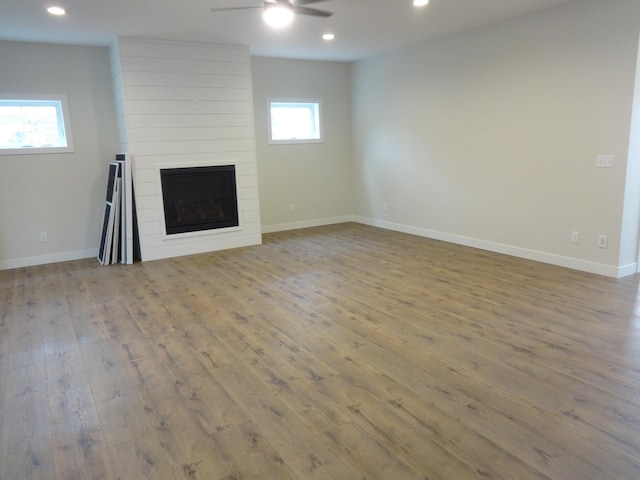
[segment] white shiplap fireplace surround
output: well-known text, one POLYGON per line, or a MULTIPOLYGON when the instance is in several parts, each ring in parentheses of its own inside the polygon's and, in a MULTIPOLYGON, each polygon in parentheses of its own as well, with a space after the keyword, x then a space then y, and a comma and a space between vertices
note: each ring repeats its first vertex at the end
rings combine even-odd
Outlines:
POLYGON ((130 154, 133 164, 133 176, 142 260, 151 260, 259 244, 261 237, 255 145, 250 54, 246 47, 195 43, 183 43, 127 37, 121 37, 110 47, 111 63, 120 138, 120 150, 130 154), (159 169, 235 164, 240 227, 169 236, 165 233, 159 169))

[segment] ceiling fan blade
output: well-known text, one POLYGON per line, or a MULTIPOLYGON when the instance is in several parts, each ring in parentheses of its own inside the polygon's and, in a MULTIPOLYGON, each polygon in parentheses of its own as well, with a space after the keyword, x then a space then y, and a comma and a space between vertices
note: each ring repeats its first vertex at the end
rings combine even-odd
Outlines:
POLYGON ((328 0, 292 0, 292 4, 295 6, 303 6, 316 3, 322 2, 328 0))
POLYGON ((321 17, 329 17, 333 15, 333 12, 331 12, 300 6, 295 6, 295 4, 292 8, 293 12, 297 14, 307 15, 321 17))
POLYGON ((256 6, 238 7, 232 7, 210 8, 210 11, 213 12, 230 11, 239 10, 254 9, 258 9, 256 8, 262 9, 263 7, 261 4, 260 6, 256 6))
POLYGON ((281 3, 279 4, 284 4, 289 7, 294 7, 304 6, 321 2, 328 1, 326 0, 264 0, 265 4, 271 5, 281 3))
POLYGON ((231 7, 218 7, 210 8, 211 12, 231 11, 253 9, 261 9, 279 4, 284 4, 296 14, 306 15, 326 18, 332 16, 334 12, 330 12, 313 8, 306 7, 301 5, 316 3, 326 0, 295 0, 295 4, 288 0, 265 0, 263 5, 257 6, 231 7))

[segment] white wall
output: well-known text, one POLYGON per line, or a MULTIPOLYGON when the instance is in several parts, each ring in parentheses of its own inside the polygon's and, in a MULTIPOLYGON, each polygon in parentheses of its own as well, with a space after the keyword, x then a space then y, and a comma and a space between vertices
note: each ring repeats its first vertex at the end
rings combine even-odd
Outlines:
MULTIPOLYGON (((620 252, 627 160, 639 30, 640 2, 636 0, 584 0, 353 64, 352 76, 356 197, 355 212, 361 221, 604 274, 617 275, 633 272, 635 242, 628 242, 620 252), (616 164, 614 169, 595 169, 597 154, 615 154, 616 164), (597 248, 597 235, 609 235, 609 249, 597 248), (581 243, 573 244, 570 240, 571 230, 581 231, 581 243)), ((637 223, 638 205, 628 204, 626 217, 637 223)))
POLYGON ((346 63, 277 59, 273 58, 253 57, 252 61, 256 142, 261 211, 264 232, 338 222, 350 218, 353 211, 353 182, 351 156, 351 127, 350 66, 346 63), (321 98, 323 107, 324 144, 272 145, 267 143, 267 98, 321 98), (290 204, 295 204, 296 212, 290 213, 290 204))
MULTIPOLYGON (((630 273, 636 258, 640 192, 640 157, 637 139, 637 114, 631 124, 640 16, 640 0, 584 0, 349 65, 342 63, 254 58, 246 66, 253 71, 253 99, 238 119, 254 110, 257 163, 263 231, 278 230, 355 218, 365 222, 609 275, 630 273), (267 145, 266 97, 320 97, 324 101, 326 142, 319 145, 267 145), (614 169, 595 169, 597 154, 615 154, 617 163, 614 169), (609 234, 609 249, 597 249, 596 240, 598 234, 609 234), (571 244, 570 231, 581 231, 581 243, 571 244), (296 213, 289 213, 289 204, 296 203, 296 213)), ((73 154, 14 156, 0 156, 0 268, 96 255, 108 163, 119 148, 107 48, 0 42, 1 66, 0 91, 11 93, 67 93, 76 150, 73 154), (39 231, 48 231, 49 243, 39 243, 39 231)), ((132 123, 133 140, 141 141, 145 132, 132 123)), ((130 130, 121 129, 121 147, 128 146, 130 130)), ((125 99, 124 79, 114 79, 122 85, 115 98, 125 99)), ((126 120, 128 111, 118 100, 119 117, 126 120)), ((135 121, 159 121, 152 113, 135 121)))
POLYGON ((142 260, 150 260, 257 244, 261 242, 259 202, 253 119, 251 64, 248 48, 240 46, 218 45, 202 43, 174 42, 123 37, 111 47, 112 69, 118 116, 121 149, 129 152, 133 160, 133 174, 142 260), (238 191, 239 228, 209 231, 167 237, 165 233, 159 169, 206 165, 235 165, 238 191))
POLYGON ((99 242, 101 218, 103 214, 107 166, 117 147, 117 137, 112 88, 110 81, 108 49, 98 47, 68 46, 5 42, 0 42, 0 93, 67 94, 75 150, 74 153, 0 156, 0 269, 94 256, 99 242), (48 243, 39 242, 39 232, 48 232, 48 243))
MULTIPOLYGON (((640 113, 640 50, 639 48, 636 72, 635 85, 630 132, 630 142, 626 172, 626 180, 620 246, 619 265, 628 265, 637 262, 638 256, 640 228, 640 113)), ((640 271, 640 265, 636 265, 636 271, 640 271)), ((627 273, 635 273, 631 271, 627 273)))

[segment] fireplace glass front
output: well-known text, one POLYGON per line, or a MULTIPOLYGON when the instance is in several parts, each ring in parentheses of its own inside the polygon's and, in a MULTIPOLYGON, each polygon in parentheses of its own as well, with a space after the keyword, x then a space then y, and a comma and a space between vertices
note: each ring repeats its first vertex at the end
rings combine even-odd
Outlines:
POLYGON ((235 165, 214 166, 160 169, 166 231, 167 235, 201 231, 239 226, 235 170, 235 165))

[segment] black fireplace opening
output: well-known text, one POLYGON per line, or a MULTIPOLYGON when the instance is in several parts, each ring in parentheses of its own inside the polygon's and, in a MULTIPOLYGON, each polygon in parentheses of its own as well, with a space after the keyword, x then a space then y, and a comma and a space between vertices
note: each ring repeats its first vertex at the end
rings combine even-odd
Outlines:
POLYGON ((239 226, 235 169, 234 165, 160 169, 166 231, 167 235, 216 229, 239 226))

